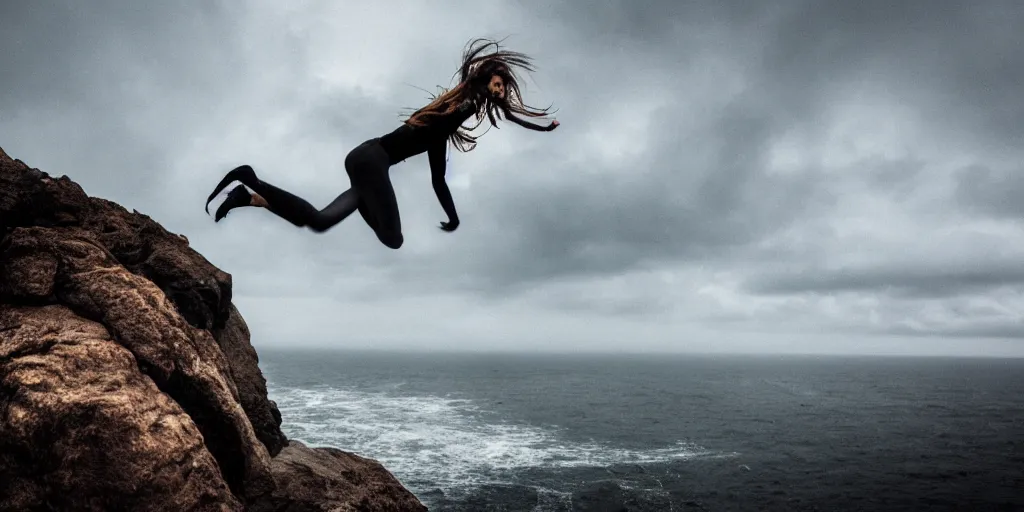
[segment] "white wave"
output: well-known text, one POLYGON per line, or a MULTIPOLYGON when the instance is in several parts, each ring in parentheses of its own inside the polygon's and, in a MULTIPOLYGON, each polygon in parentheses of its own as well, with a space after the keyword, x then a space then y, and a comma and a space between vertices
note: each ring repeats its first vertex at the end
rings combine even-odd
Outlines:
POLYGON ((276 401, 284 419, 282 429, 290 437, 315 446, 332 446, 378 460, 406 485, 424 490, 440 488, 446 491, 489 483, 507 483, 510 471, 527 468, 589 467, 605 467, 618 464, 645 464, 716 455, 693 444, 681 442, 656 449, 632 450, 595 442, 580 443, 561 439, 557 429, 498 421, 490 417, 472 401, 433 396, 398 396, 339 388, 302 389, 271 386, 269 395, 276 401))

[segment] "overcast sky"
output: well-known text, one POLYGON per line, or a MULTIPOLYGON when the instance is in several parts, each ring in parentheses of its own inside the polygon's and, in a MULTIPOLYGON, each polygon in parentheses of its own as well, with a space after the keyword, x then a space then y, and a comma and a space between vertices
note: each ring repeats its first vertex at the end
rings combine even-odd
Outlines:
POLYGON ((258 347, 310 345, 437 350, 441 349, 796 352, 1024 355, 1024 168, 1024 4, 1015 1, 771 2, 594 1, 359 2, 343 0, 158 2, 40 0, 0 3, 0 148, 54 175, 68 174, 89 192, 149 214, 234 277, 236 299, 258 347), (489 131, 471 154, 452 152, 449 179, 463 225, 453 234, 436 229, 445 217, 431 189, 427 159, 421 155, 391 168, 407 242, 398 252, 382 246, 357 214, 323 236, 297 228, 261 209, 238 210, 218 225, 203 210, 204 199, 224 173, 242 162, 252 165, 262 178, 323 206, 350 185, 341 162, 355 145, 396 128, 405 109, 422 105, 438 85, 449 86, 466 41, 478 37, 507 38, 506 46, 533 56, 538 68, 523 84, 528 104, 557 107, 558 131, 538 134, 508 124, 489 131))

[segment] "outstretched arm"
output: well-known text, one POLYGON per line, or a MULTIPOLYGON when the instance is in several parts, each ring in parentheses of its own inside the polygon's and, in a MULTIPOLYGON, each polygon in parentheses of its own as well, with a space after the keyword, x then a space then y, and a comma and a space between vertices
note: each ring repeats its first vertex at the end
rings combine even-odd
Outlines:
POLYGON ((459 218, 448 186, 445 179, 446 171, 445 151, 446 149, 447 139, 443 139, 432 145, 428 150, 428 157, 432 178, 432 185, 437 197, 449 220, 441 223, 441 228, 447 231, 453 231, 459 226, 459 218))
POLYGON ((511 112, 506 112, 506 118, 510 121, 522 127, 532 130, 545 132, 554 130, 559 125, 558 121, 553 121, 546 127, 537 125, 526 121, 516 116, 511 112))

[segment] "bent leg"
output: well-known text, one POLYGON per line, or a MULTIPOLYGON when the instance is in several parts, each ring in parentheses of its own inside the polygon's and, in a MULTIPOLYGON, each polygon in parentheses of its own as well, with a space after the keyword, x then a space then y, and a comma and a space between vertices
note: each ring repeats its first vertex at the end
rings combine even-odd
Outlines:
POLYGON ((387 155, 380 146, 372 141, 368 141, 357 148, 346 158, 345 166, 355 189, 358 191, 358 209, 365 222, 373 229, 379 240, 387 247, 397 249, 403 245, 404 239, 401 230, 401 223, 397 200, 389 175, 390 162, 387 155))
POLYGON ((372 217, 368 207, 364 201, 360 199, 357 209, 363 219, 368 226, 376 232, 377 230, 377 224, 376 220, 372 217))
POLYGON ((359 212, 374 231, 379 240, 386 246, 392 249, 398 249, 404 244, 404 237, 402 233, 400 215, 395 194, 389 178, 385 174, 372 181, 376 182, 369 186, 367 191, 360 196, 359 212))

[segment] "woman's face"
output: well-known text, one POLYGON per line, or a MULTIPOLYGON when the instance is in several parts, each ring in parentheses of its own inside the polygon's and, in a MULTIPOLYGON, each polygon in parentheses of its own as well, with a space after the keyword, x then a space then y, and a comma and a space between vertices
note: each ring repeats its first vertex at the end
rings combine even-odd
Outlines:
POLYGON ((492 75, 487 87, 489 92, 494 98, 501 99, 505 99, 505 91, 504 82, 500 75, 494 74, 496 75, 492 75))

